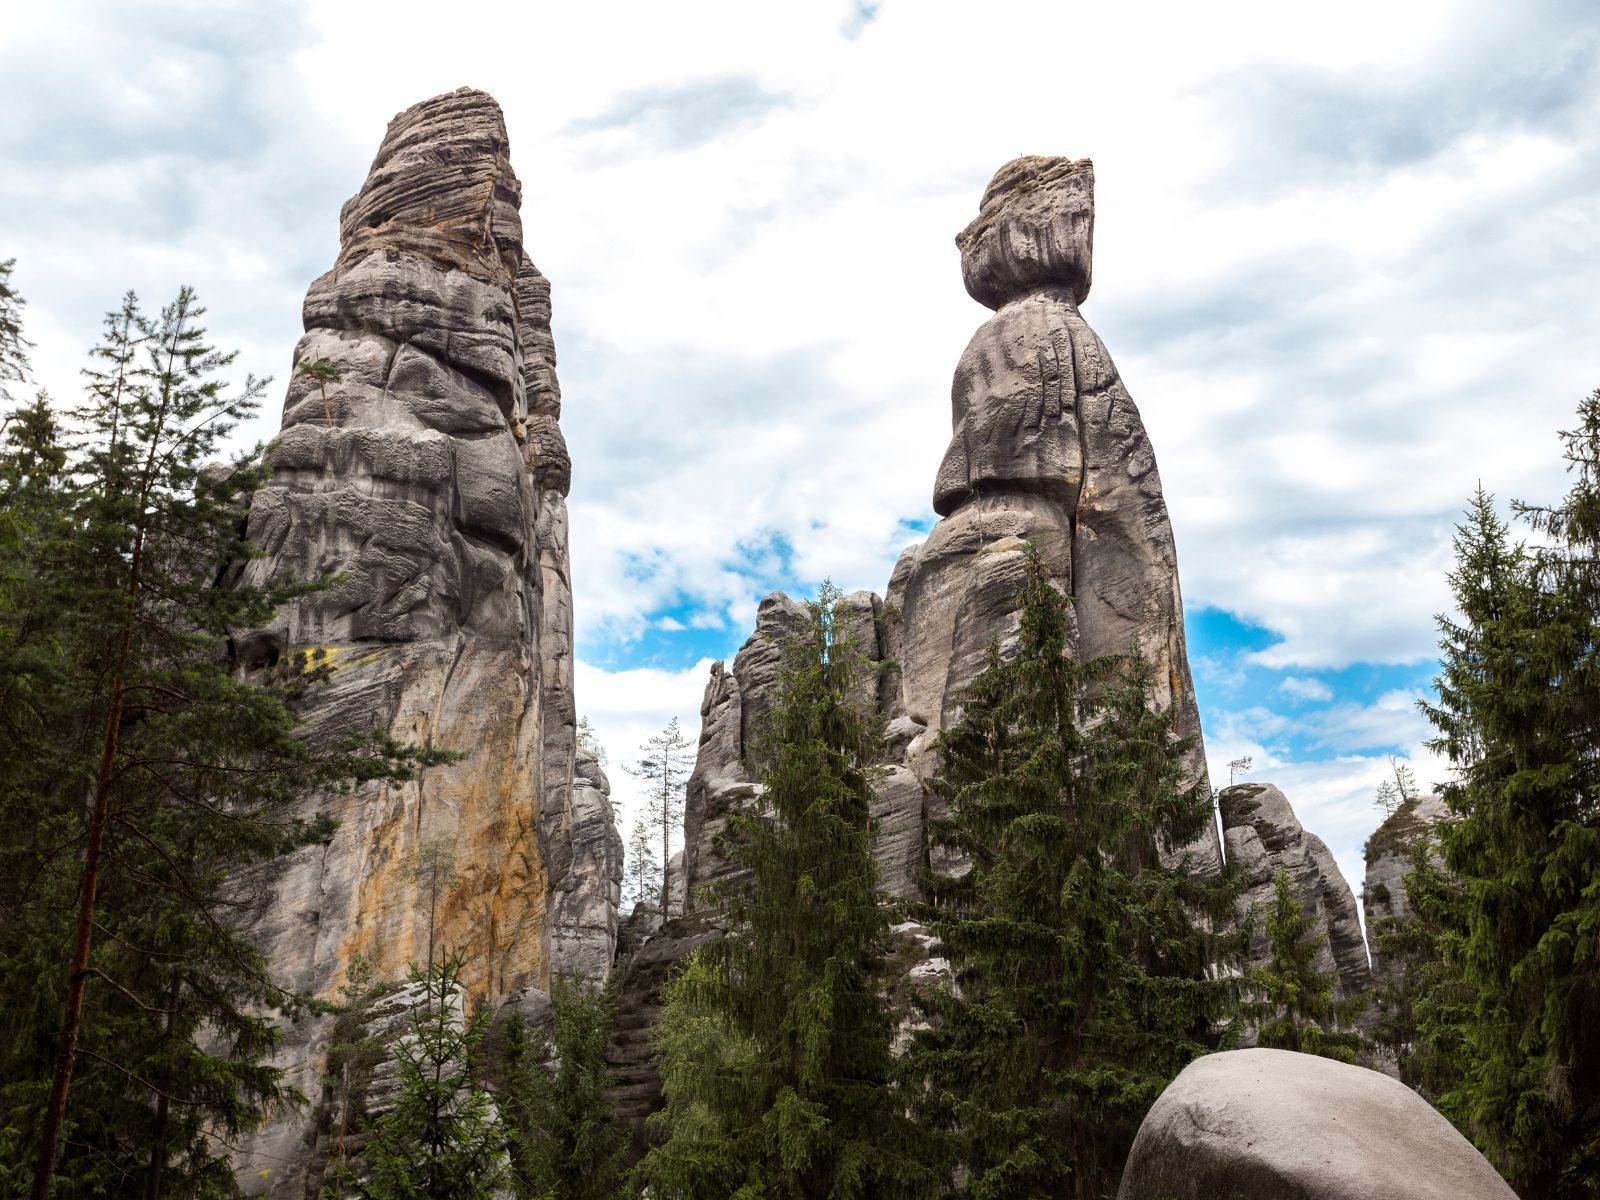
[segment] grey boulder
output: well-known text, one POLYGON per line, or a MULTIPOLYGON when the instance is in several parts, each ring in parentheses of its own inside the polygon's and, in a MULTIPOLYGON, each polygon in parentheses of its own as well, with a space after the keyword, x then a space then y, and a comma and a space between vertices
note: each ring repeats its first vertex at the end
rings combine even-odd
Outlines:
POLYGON ((1288 1051, 1251 1049, 1209 1055, 1189 1065, 1159 1098, 1142 1124, 1125 1168, 1117 1200, 1515 1200, 1514 1193, 1489 1163, 1450 1123, 1409 1088, 1375 1071, 1288 1051))

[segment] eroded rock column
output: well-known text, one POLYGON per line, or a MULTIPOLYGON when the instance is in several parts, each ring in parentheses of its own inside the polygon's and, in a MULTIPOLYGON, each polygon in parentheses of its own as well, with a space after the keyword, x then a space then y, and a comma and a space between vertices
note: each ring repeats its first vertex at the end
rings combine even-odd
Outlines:
MULTIPOLYGON (((361 190, 342 209, 337 263, 310 287, 269 483, 255 497, 247 529, 263 555, 238 569, 247 582, 284 574, 342 577, 335 586, 285 609, 270 627, 239 636, 241 665, 253 673, 305 673, 304 717, 314 742, 369 728, 467 755, 408 784, 312 798, 305 815, 329 811, 340 823, 330 841, 273 864, 255 880, 261 904, 252 925, 284 987, 333 1000, 354 955, 371 961, 379 979, 404 978, 407 962, 426 957, 429 942, 465 956, 468 988, 483 999, 546 983, 552 966, 604 972, 612 953, 620 853, 603 776, 576 758, 571 687, 571 595, 564 499, 569 481, 549 325, 549 287, 524 254, 517 183, 500 109, 487 94, 466 88, 413 106, 393 119, 361 190), (445 865, 436 904, 416 866, 424 851, 445 865)), ((298 1194, 306 1117, 278 1119, 240 1158, 243 1181, 267 1180, 271 1195, 298 1194)), ((291 1030, 280 1059, 292 1082, 315 1101, 328 1023, 310 1019, 291 1030)))

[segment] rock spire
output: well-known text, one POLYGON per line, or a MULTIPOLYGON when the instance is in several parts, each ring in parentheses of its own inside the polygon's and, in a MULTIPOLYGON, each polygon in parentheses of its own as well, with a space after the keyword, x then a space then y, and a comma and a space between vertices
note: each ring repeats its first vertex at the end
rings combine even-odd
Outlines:
MULTIPOLYGON (((929 849, 924 828, 941 803, 926 786, 937 769, 936 740, 995 639, 1003 645, 1016 634, 1026 539, 1032 539, 1077 601, 1074 650, 1085 659, 1138 647, 1153 667, 1158 702, 1175 707, 1178 731, 1196 738, 1186 764, 1196 781, 1207 778, 1186 654, 1175 548, 1150 439, 1107 351, 1077 310, 1090 288, 1094 215, 1092 163, 1055 157, 1024 157, 1002 166, 985 191, 978 216, 956 237, 966 291, 995 312, 976 331, 956 365, 951 392, 953 435, 934 482, 934 509, 942 518, 924 541, 902 552, 883 597, 860 591, 841 600, 840 628, 882 671, 862 691, 889 726, 874 812, 883 885, 893 894, 914 897, 922 868, 960 870, 929 849)), ((673 939, 686 948, 705 936, 706 917, 696 893, 730 869, 716 843, 729 811, 755 794, 745 761, 760 714, 771 704, 782 643, 805 617, 803 607, 780 594, 761 602, 754 632, 730 665, 715 664, 703 699, 700 750, 689 784, 685 826, 686 909, 647 954, 652 969, 631 974, 624 992, 623 1023, 642 1026, 673 939)), ((647 1042, 637 1035, 617 1041, 612 1060, 628 1082, 620 1095, 626 1115, 640 1120, 653 1102, 647 1042)), ((1185 850, 1202 872, 1221 869, 1221 842, 1213 829, 1185 850)))
MULTIPOLYGON (((485 93, 465 88, 415 105, 393 119, 364 184, 340 212, 340 252, 332 270, 310 285, 269 483, 254 497, 247 532, 263 555, 237 568, 241 577, 342 575, 342 582, 283 611, 272 625, 237 639, 243 667, 254 672, 307 672, 304 715, 313 740, 376 726, 402 740, 464 752, 463 760, 426 771, 416 783, 316 798, 309 812, 329 811, 340 823, 329 844, 304 849, 250 881, 262 897, 252 925, 286 988, 334 1000, 355 955, 371 961, 379 979, 403 978, 407 961, 425 957, 430 939, 467 957, 466 983, 483 1000, 546 984, 553 968, 605 974, 614 950, 621 853, 603 772, 576 747, 572 678, 572 613, 565 502, 571 470, 561 431, 548 284, 524 253, 518 183, 499 106, 485 93), (437 904, 428 904, 416 866, 424 852, 446 865, 437 904)), ((267 1128, 239 1159, 242 1180, 269 1179, 269 1195, 300 1195, 306 1148, 303 1121, 286 1116, 267 1128)), ((315 1100, 328 1022, 308 1019, 291 1030, 280 1058, 294 1084, 315 1100)))

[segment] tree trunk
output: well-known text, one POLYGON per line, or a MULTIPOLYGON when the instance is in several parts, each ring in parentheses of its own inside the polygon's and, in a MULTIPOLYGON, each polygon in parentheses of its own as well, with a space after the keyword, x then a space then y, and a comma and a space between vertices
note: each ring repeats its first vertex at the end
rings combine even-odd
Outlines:
MULTIPOLYGON (((146 1179, 145 1200, 160 1200, 162 1178, 167 1158, 167 1139, 170 1108, 170 1097, 164 1089, 157 1097, 155 1129, 151 1153, 150 1169, 146 1179)), ((168 1040, 172 1039, 176 1031, 179 1003, 181 996, 181 980, 175 977, 170 988, 165 1032, 168 1040)))
MULTIPOLYGON (((124 704, 123 688, 120 679, 114 686, 104 728, 102 750, 88 832, 80 884, 80 898, 56 1068, 44 1117, 39 1158, 32 1194, 33 1200, 48 1200, 55 1169, 55 1161, 64 1122, 67 1095, 74 1068, 91 945, 99 873, 108 818, 117 745, 124 704)), ((124 629, 119 664, 125 660, 132 630, 131 621, 124 629)))

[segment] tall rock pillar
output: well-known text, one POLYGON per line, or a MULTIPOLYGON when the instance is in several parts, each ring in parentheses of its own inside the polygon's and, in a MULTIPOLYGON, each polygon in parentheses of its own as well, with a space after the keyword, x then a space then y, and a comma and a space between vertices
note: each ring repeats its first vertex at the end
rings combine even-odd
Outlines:
MULTIPOLYGON (((1103 344, 1078 312, 1090 289, 1094 217, 1092 164, 1087 160, 1027 156, 1003 165, 984 192, 978 217, 956 237, 968 294, 996 312, 975 333, 958 362, 952 385, 952 438, 936 477, 933 506, 942 518, 926 542, 906 550, 891 582, 886 607, 900 615, 892 638, 901 670, 898 712, 932 731, 947 723, 992 640, 1014 636, 1023 570, 1022 540, 1033 539, 1076 603, 1075 653, 1085 660, 1137 647, 1153 668, 1157 703, 1174 707, 1178 733, 1196 738, 1187 763, 1193 779, 1206 779, 1198 713, 1187 662, 1175 546, 1152 447, 1136 408, 1103 344)), ((1199 870, 1221 867, 1219 840, 1212 831, 1190 849, 1199 870)))
MULTIPOLYGON (((330 841, 272 864, 251 882, 261 900, 251 925, 283 987, 333 1000, 354 955, 371 961, 380 980, 397 978, 434 943, 466 956, 465 982, 480 999, 546 984, 552 968, 581 967, 603 975, 614 949, 620 849, 602 776, 578 763, 573 725, 571 607, 565 504, 570 468, 559 427, 548 285, 524 255, 517 182, 501 111, 486 93, 464 89, 420 103, 394 118, 361 190, 342 209, 337 263, 310 287, 269 484, 254 497, 247 533, 263 555, 238 568, 242 578, 340 576, 338 584, 284 610, 270 626, 237 639, 245 670, 308 673, 303 713, 314 742, 369 728, 466 755, 403 786, 367 786, 349 795, 313 797, 306 813, 328 812, 340 822, 330 841), (435 905, 415 867, 424 850, 449 864, 435 905), (301 368, 326 363, 322 382, 301 368)), ((298 1194, 306 1121, 284 1116, 258 1136, 240 1161, 242 1181, 269 1180, 270 1195, 298 1194)), ((328 1022, 309 1018, 291 1029, 279 1059, 295 1085, 315 1100, 328 1022)))

